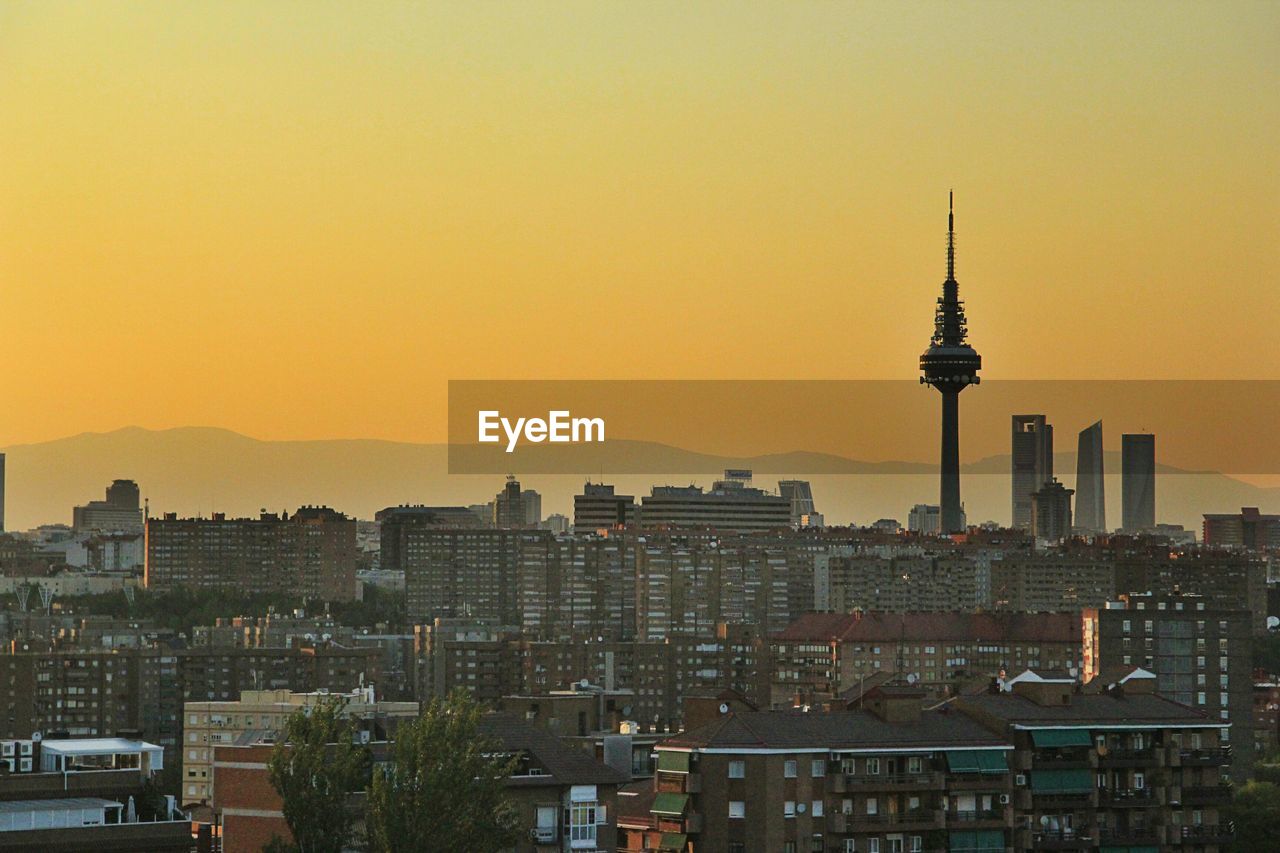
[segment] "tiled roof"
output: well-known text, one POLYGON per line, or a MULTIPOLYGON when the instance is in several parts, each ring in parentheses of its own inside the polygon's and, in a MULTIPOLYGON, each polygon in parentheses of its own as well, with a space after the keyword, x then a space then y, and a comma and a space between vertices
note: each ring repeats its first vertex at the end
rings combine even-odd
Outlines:
POLYGON ((967 717, 949 709, 922 712, 918 722, 889 723, 866 711, 807 712, 771 711, 730 714, 697 729, 680 734, 660 743, 658 747, 773 749, 834 749, 935 747, 940 748, 1006 745, 1006 741, 967 717))
POLYGON ((530 780, 530 784, 547 784, 553 781, 558 784, 619 784, 627 780, 621 773, 596 760, 582 749, 570 746, 546 730, 531 724, 516 716, 501 714, 486 714, 480 720, 480 732, 499 741, 504 749, 513 753, 526 751, 549 776, 520 777, 530 780))
POLYGON ((923 612, 901 613, 868 612, 849 614, 810 613, 803 615, 782 631, 772 636, 773 640, 824 642, 839 640, 845 642, 868 641, 893 642, 902 640, 917 641, 1016 640, 1020 642, 1052 642, 1075 643, 1081 639, 1081 621, 1078 615, 1067 613, 961 613, 923 612))
POLYGON ((1202 712, 1155 694, 1112 695, 1108 694, 1072 694, 1068 705, 1041 705, 1024 696, 1012 693, 984 694, 963 697, 957 701, 962 706, 973 708, 1013 724, 1036 725, 1067 725, 1085 723, 1104 725, 1149 724, 1190 725, 1218 722, 1202 712))

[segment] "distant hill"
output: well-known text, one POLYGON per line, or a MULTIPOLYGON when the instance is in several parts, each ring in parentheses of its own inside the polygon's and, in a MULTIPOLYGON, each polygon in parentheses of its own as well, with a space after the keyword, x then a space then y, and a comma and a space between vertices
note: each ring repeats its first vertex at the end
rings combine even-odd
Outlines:
MULTIPOLYGON (((502 486, 500 475, 449 475, 446 446, 372 440, 261 441, 228 430, 201 427, 155 430, 130 427, 106 433, 87 433, 61 439, 4 448, 8 458, 6 528, 15 531, 50 522, 70 523, 72 506, 100 497, 112 478, 136 479, 153 512, 255 514, 260 508, 291 509, 306 503, 325 503, 362 518, 371 518, 376 509, 399 503, 467 504, 488 501, 502 486)), ((608 471, 584 471, 574 475, 517 473, 525 486, 542 492, 544 511, 571 514, 572 498, 586 478, 614 483, 621 493, 644 495, 653 484, 709 483, 723 467, 746 467, 755 470, 758 485, 770 488, 792 471, 813 483, 816 500, 829 523, 869 522, 884 516, 904 521, 912 503, 936 502, 937 486, 933 465, 916 462, 863 462, 836 456, 798 452, 749 458, 724 457, 642 442, 628 442, 625 451, 633 470, 682 471, 687 473, 610 476, 608 471)), ((1190 473, 1162 467, 1157 489, 1159 519, 1198 529, 1202 512, 1228 512, 1246 505, 1280 513, 1280 489, 1262 489, 1216 473, 1190 473)), ((970 521, 1009 521, 1009 457, 996 455, 965 465, 964 493, 970 521)), ((1119 454, 1108 453, 1108 506, 1111 525, 1120 524, 1119 454)), ((1072 486, 1075 454, 1060 454, 1055 461, 1065 483, 1072 486)))

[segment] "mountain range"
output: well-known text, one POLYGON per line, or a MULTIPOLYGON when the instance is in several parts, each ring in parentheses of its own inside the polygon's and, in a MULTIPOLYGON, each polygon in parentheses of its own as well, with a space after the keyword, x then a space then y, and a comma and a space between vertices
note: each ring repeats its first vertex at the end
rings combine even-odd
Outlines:
MULTIPOLYGON (((129 427, 7 447, 6 528, 15 531, 46 523, 70 523, 72 507, 100 497, 112 478, 136 479, 153 513, 253 515, 261 508, 291 510, 303 504, 326 504, 366 520, 382 507, 404 503, 460 505, 489 501, 502 485, 501 475, 450 475, 447 445, 358 439, 295 441, 259 440, 222 428, 192 427, 158 430, 129 427)), ((868 523, 883 517, 905 519, 912 504, 937 502, 936 467, 926 462, 866 462, 824 454, 797 453, 741 458, 693 452, 654 443, 627 442, 628 469, 682 473, 610 476, 608 471, 532 474, 514 470, 525 486, 543 494, 543 512, 572 514, 572 498, 587 478, 613 483, 620 494, 645 495, 651 485, 697 483, 707 487, 723 468, 752 468, 756 473, 756 484, 770 489, 791 473, 812 483, 817 505, 829 524, 868 523)), ((1157 485, 1157 519, 1199 530, 1202 512, 1235 512, 1242 506, 1258 506, 1265 512, 1280 512, 1280 488, 1261 488, 1215 472, 1189 472, 1161 465, 1157 485)), ((1009 522, 1009 456, 987 457, 964 465, 963 489, 969 520, 1009 522)), ((1118 473, 1106 476, 1109 524, 1119 526, 1120 484, 1118 473)), ((1058 454, 1054 463, 1062 482, 1072 486, 1075 454, 1058 454)), ((1107 452, 1106 470, 1119 473, 1119 452, 1107 452)), ((539 465, 540 470, 565 470, 539 465)))

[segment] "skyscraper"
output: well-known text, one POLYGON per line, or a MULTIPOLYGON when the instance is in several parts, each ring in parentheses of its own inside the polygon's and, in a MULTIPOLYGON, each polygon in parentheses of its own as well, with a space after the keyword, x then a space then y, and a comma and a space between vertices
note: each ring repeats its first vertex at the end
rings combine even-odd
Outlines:
POLYGON ((1032 525, 1032 496, 1053 479, 1053 449, 1052 426, 1047 423, 1044 415, 1012 415, 1011 455, 1012 477, 1012 523, 1014 527, 1030 531, 1032 525))
POLYGON ((805 518, 814 519, 816 512, 811 485, 808 481, 798 480, 781 480, 779 484, 779 494, 790 502, 791 508, 791 522, 793 527, 805 526, 805 518))
POLYGON ((1105 503, 1105 491, 1102 422, 1098 421, 1079 433, 1077 458, 1075 524, 1076 528, 1085 533, 1101 533, 1107 530, 1105 503))
POLYGON ((1151 434, 1123 434, 1122 439, 1122 526, 1125 531, 1135 532, 1155 527, 1155 436, 1151 434))
POLYGON ((921 382, 938 390, 942 397, 940 500, 942 533, 962 532, 963 528, 959 475, 958 397, 967 385, 980 383, 981 356, 966 343, 967 327, 963 303, 958 297, 958 284, 955 278, 955 249, 953 196, 949 208, 947 247, 947 277, 943 285, 943 294, 937 301, 935 311, 935 330, 929 347, 920 358, 921 382))
POLYGON ((1072 527, 1071 496, 1075 493, 1054 479, 1040 487, 1031 497, 1031 533, 1035 538, 1053 542, 1060 541, 1070 536, 1072 527))

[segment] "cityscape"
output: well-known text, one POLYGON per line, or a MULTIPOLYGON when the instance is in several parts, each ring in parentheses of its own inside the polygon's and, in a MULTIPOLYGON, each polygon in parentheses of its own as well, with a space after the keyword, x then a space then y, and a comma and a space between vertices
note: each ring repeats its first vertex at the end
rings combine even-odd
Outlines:
MULTIPOLYGON (((1064 309, 1080 271, 1027 300, 1010 286, 1041 262, 1015 245, 1049 220, 1028 222, 1017 194, 1067 192, 1077 179, 993 181, 955 164, 983 152, 909 154, 884 223, 829 208, 829 224, 888 243, 880 278, 821 285, 793 255, 785 311, 771 282, 756 292, 746 263, 724 281, 651 235, 670 282, 602 286, 583 247, 612 229, 644 229, 645 186, 676 169, 657 129, 644 152, 582 141, 558 124, 580 99, 591 108, 569 126, 585 135, 636 111, 691 110, 706 127, 680 139, 710 171, 660 215, 694 215, 703 193, 732 195, 744 168, 735 149, 697 149, 698 132, 721 138, 719 97, 760 105, 754 167, 772 176, 776 157, 800 187, 821 144, 776 129, 765 107, 796 111, 817 136, 835 120, 803 94, 846 87, 889 128, 911 109, 842 67, 855 44, 898 93, 919 85, 867 29, 895 18, 893 7, 761 5, 743 10, 568 6, 308 9, 265 3, 262 42, 242 16, 213 7, 120 5, 117 19, 89 6, 0 11, 15 27, 0 66, 26 69, 48 98, 73 97, 43 56, 44 46, 76 44, 148 73, 141 89, 103 69, 93 84, 124 122, 206 108, 254 124, 200 86, 206 70, 252 105, 258 79, 231 66, 254 57, 275 117, 225 169, 269 176, 284 200, 243 199, 191 162, 194 204, 231 204, 217 216, 154 201, 126 284, 107 283, 108 252, 69 275, 89 287, 132 288, 152 333, 42 302, 45 315, 18 307, 43 281, 12 243, 0 247, 15 263, 8 358, 51 403, 12 378, 0 452, 0 851, 136 853, 941 853, 1273 850, 1280 827, 1280 471, 1195 470, 1165 448, 1239 443, 1215 422, 1241 419, 1220 400, 1189 401, 1200 417, 1173 441, 1157 413, 1117 419, 1084 385, 1069 414, 1049 397, 990 422, 963 416, 997 382, 1074 361, 1107 380, 1124 353, 1202 349, 1207 383, 1243 348, 1265 378, 1235 395, 1265 420, 1276 360, 1274 267, 1259 269, 1249 317, 1193 302, 1173 321, 1142 300, 1064 309), (757 349, 777 357, 779 383, 817 378, 828 334, 857 380, 889 360, 931 414, 867 408, 899 444, 864 448, 871 474, 858 478, 775 464, 828 452, 815 444, 750 458, 740 429, 719 446, 651 444, 665 453, 773 461, 700 479, 594 467, 569 453, 553 471, 521 469, 517 443, 622 444, 602 414, 554 409, 448 412, 440 387, 455 379, 602 376, 631 361, 671 382, 750 373, 757 349), (442 217, 430 192, 385 178, 376 155, 355 155, 345 122, 309 124, 341 101, 386 157, 457 134, 480 163, 442 217), (456 415, 513 462, 505 475, 449 469, 416 494, 403 456, 373 456, 395 442, 441 443, 439 425, 456 415), (410 284, 327 252, 377 253, 344 231, 373 196, 399 212, 374 242, 389 259, 420 239, 469 247, 410 284), (191 216, 190 229, 215 231, 245 277, 210 301, 165 302, 200 279, 213 249, 167 258, 166 218, 191 216), (496 110, 529 115, 520 143, 568 158, 542 176, 566 196, 550 208, 491 121, 468 112, 470 93, 496 110), (374 107, 422 63, 433 72, 416 117, 374 107), (551 306, 530 298, 560 245, 584 278, 552 285, 551 306), (255 205, 317 217, 306 238, 280 240, 255 205), (76 379, 59 386, 54 361, 21 361, 37 345, 71 354, 76 379), (625 63, 617 79, 585 83, 565 69, 586 61, 625 63), (647 25, 673 39, 616 60, 594 38, 625 54, 647 25), (296 76, 319 55, 349 64, 338 78, 296 76), (545 213, 502 237, 503 211, 524 206, 545 213), (501 281, 475 311, 471 266, 501 281), (558 169, 597 169, 626 178, 565 182, 558 169), (657 103, 693 81, 707 101, 657 103), (666 350, 688 348, 687 370, 667 370, 666 350), (681 17, 698 52, 664 27, 681 17), (650 324, 652 348, 634 348, 633 329, 650 324), (162 69, 179 71, 189 90, 166 89, 162 69), (560 206, 587 206, 562 230, 560 206), (783 107, 769 86, 794 86, 783 107)), ((1021 92, 1017 74, 1095 99, 1097 129, 1147 81, 1074 89, 1091 69, 1062 70, 1074 55, 1123 68, 1134 59, 1106 38, 1122 8, 1016 7, 958 3, 999 33, 1025 32, 1056 59, 1042 66, 994 37, 963 62, 946 46, 974 29, 946 5, 946 26, 899 11, 911 31, 950 59, 921 73, 945 86, 934 107, 995 68, 1008 78, 967 99, 1033 98, 1035 136, 1077 108, 1021 92), (1063 46, 1030 22, 1093 37, 1063 46)), ((1236 4, 1239 31, 1201 8, 1179 4, 1153 37, 1172 52, 1144 72, 1163 82, 1181 55, 1201 72, 1277 81, 1276 7, 1236 4)), ((708 259, 752 251, 754 209, 728 199, 690 233, 708 259)), ((1188 127, 1237 145, 1232 121, 1280 130, 1278 107, 1238 88, 1219 104, 1227 127, 1188 127)), ((211 141, 153 135, 159 174, 178 175, 168 144, 209 157, 228 139, 201 118, 211 141)), ((1107 145, 1147 149, 1150 116, 1106 130, 1107 145)), ((1169 162, 1212 160, 1222 175, 1249 162, 1174 143, 1169 162)), ((782 402, 760 396, 752 428, 779 436, 782 402)), ((692 412, 674 397, 661 418, 717 425, 715 406, 692 412)), ((831 205, 804 187, 764 207, 831 205)), ((1136 249, 1107 232, 1117 269, 1136 249)), ((786 236, 806 250, 822 236, 801 227, 786 236)), ((74 93, 74 114, 98 115, 90 97, 74 93)), ((1276 188, 1273 149, 1257 182, 1276 188)), ((1004 130, 958 128, 991 145, 1004 130)), ((1090 225, 1071 222, 1061 239, 1080 242, 1090 225)), ((1205 211, 1206 243, 1225 228, 1205 211)), ((1259 203, 1275 226, 1276 194, 1259 203)))

